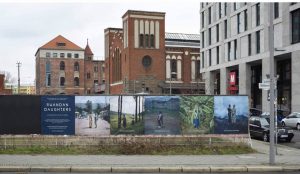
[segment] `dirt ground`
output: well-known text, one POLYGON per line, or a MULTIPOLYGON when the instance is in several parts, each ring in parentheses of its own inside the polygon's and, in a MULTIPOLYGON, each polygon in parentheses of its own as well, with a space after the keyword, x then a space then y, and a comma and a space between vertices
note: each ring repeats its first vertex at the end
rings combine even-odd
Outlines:
POLYGON ((180 120, 178 116, 173 116, 170 114, 177 114, 175 113, 163 113, 163 123, 164 123, 162 127, 159 127, 158 124, 157 118, 158 114, 156 113, 146 113, 145 118, 145 134, 157 134, 162 135, 160 134, 167 135, 174 135, 181 134, 180 120))
POLYGON ((80 119, 76 118, 75 121, 75 134, 78 135, 89 135, 93 136, 106 135, 110 135, 110 124, 106 121, 99 118, 97 122, 97 127, 96 129, 94 122, 94 118, 92 121, 92 128, 89 128, 89 122, 88 118, 84 118, 80 119))

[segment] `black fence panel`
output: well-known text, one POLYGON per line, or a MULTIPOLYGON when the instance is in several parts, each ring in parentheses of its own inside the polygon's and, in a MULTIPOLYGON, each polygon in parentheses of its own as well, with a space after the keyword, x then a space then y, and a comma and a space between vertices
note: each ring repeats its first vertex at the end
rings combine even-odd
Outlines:
POLYGON ((0 96, 0 134, 41 134, 41 128, 40 105, 40 96, 24 96, 21 95, 17 96, 0 96))

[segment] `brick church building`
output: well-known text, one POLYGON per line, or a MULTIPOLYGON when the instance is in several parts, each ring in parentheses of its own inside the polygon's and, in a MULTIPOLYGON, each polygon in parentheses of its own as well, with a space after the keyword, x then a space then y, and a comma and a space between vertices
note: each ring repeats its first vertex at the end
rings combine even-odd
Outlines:
POLYGON ((106 94, 131 94, 138 93, 161 94, 205 94, 205 86, 200 73, 200 36, 193 34, 169 33, 165 33, 165 13, 159 12, 137 11, 128 10, 122 17, 123 28, 109 28, 105 29, 105 45, 106 83, 106 94))
POLYGON ((63 94, 70 95, 78 95, 104 93, 105 89, 105 66, 104 61, 94 60, 94 55, 90 48, 88 42, 85 49, 83 49, 77 45, 60 35, 59 35, 38 49, 35 55, 36 57, 36 94, 57 95, 63 94))

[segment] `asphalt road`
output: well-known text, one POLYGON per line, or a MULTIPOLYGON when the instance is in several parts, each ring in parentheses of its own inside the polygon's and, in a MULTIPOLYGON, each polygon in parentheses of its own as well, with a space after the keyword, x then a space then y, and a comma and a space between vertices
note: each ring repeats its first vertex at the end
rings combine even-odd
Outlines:
POLYGON ((283 142, 279 144, 284 145, 291 147, 295 147, 294 148, 300 149, 300 131, 298 130, 294 130, 294 136, 291 142, 289 143, 283 142))

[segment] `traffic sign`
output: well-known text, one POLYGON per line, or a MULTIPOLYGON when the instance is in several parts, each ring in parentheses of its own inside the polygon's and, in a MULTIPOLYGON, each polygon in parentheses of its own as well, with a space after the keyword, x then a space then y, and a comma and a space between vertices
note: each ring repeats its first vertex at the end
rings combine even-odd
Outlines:
POLYGON ((259 89, 266 90, 270 90, 270 83, 259 83, 259 89))
POLYGON ((262 83, 269 83, 270 85, 270 79, 264 79, 263 78, 262 83))

